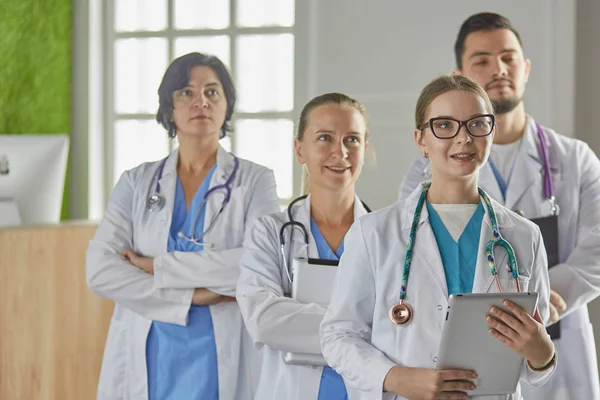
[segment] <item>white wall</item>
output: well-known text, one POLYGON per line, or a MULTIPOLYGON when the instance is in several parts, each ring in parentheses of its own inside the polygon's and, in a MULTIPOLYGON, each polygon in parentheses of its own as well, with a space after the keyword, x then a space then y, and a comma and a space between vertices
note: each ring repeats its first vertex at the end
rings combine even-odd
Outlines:
POLYGON ((376 165, 365 168, 357 187, 359 195, 373 208, 380 208, 395 201, 402 176, 417 153, 412 137, 414 108, 421 89, 438 74, 450 72, 455 65, 453 49, 455 37, 464 19, 471 14, 483 11, 495 11, 506 15, 521 33, 526 54, 532 61, 532 72, 525 98, 528 111, 539 121, 567 134, 573 131, 574 20, 575 9, 573 0, 507 0, 503 1, 463 0, 459 2, 433 1, 408 2, 392 0, 310 0, 297 2, 297 85, 296 103, 299 107, 311 97, 329 91, 341 91, 356 98, 365 104, 371 117, 371 143, 376 153, 376 165))

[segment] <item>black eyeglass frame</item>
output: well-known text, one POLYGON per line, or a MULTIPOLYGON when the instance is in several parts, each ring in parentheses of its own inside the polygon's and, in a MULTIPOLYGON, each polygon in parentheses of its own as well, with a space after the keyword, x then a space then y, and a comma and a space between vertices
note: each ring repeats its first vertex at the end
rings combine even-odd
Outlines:
POLYGON ((432 118, 420 128, 421 132, 428 127, 429 127, 434 136, 439 139, 451 139, 457 136, 461 129, 464 125, 470 136, 476 137, 484 137, 490 135, 494 129, 496 120, 494 114, 482 114, 470 118, 467 120, 462 121, 449 117, 438 117, 432 118), (433 123, 439 120, 450 120, 458 123, 458 128, 454 135, 447 137, 441 137, 436 134, 433 127, 433 123), (468 125, 469 122, 475 119, 481 118, 483 117, 490 117, 492 122, 490 130, 487 134, 483 135, 476 135, 471 132, 468 125))

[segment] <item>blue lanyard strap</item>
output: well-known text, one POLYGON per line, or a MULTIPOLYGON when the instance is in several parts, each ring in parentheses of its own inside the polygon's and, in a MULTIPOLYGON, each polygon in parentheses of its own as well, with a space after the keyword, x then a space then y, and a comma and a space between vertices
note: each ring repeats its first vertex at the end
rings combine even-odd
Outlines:
POLYGON ((500 172, 497 168, 493 162, 491 158, 489 158, 488 162, 490 166, 495 177, 499 187, 504 201, 506 201, 506 197, 509 183, 514 169, 514 165, 516 164, 516 160, 514 160, 510 171, 509 175, 505 181, 500 172))
MULTIPOLYGON (((513 248, 501 235, 498 227, 495 213, 488 195, 480 187, 478 191, 484 202, 488 212, 491 221, 494 239, 487 242, 486 249, 486 256, 492 275, 496 277, 498 274, 493 253, 494 246, 498 245, 505 249, 508 256, 509 265, 514 279, 518 279, 518 268, 513 248)), ((431 183, 429 182, 424 184, 423 188, 416 207, 412 223, 407 246, 403 273, 400 294, 400 300, 402 301, 406 298, 407 286, 415 240, 416 236, 416 232, 425 200, 431 183)))
MULTIPOLYGON (((557 214, 557 208, 555 204, 554 190, 551 175, 550 163, 548 145, 547 139, 541 126, 536 122, 536 129, 539 140, 539 144, 538 149, 543 162, 544 178, 544 198, 550 201, 553 207, 553 214, 557 214)), ((504 200, 505 202, 509 183, 516 163, 516 157, 510 169, 509 175, 505 181, 493 162, 491 158, 488 161, 502 194, 504 200)))

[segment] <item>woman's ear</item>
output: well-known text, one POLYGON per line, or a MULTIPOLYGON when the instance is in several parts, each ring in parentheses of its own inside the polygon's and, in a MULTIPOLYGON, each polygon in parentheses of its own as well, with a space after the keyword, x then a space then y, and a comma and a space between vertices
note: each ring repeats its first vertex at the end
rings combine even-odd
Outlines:
POLYGON ((294 147, 295 153, 297 160, 300 164, 305 164, 305 161, 303 155, 303 148, 302 143, 298 138, 294 138, 294 147))
POLYGON ((428 158, 428 152, 426 144, 425 144, 423 131, 418 129, 415 129, 413 133, 415 143, 425 158, 428 158))

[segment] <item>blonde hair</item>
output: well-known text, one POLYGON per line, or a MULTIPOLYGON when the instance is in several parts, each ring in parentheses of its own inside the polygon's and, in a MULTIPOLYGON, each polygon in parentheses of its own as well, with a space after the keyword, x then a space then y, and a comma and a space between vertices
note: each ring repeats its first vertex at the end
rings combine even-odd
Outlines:
MULTIPOLYGON (((364 118, 366 127, 365 138, 368 141, 369 131, 369 118, 366 109, 362 103, 344 94, 335 92, 323 94, 312 99, 304 106, 300 114, 300 115, 296 137, 301 142, 304 138, 304 134, 308 125, 311 112, 316 108, 322 105, 331 104, 338 104, 340 107, 345 106, 353 108, 359 112, 364 118)), ((304 195, 308 194, 310 190, 310 181, 306 166, 303 167, 302 192, 304 195)))
POLYGON ((460 90, 470 92, 477 95, 483 99, 490 113, 494 114, 494 108, 487 94, 483 88, 475 82, 463 75, 442 75, 430 82, 421 92, 417 102, 415 113, 415 119, 416 129, 422 130, 427 122, 425 119, 429 107, 435 98, 447 92, 455 90, 460 90))

